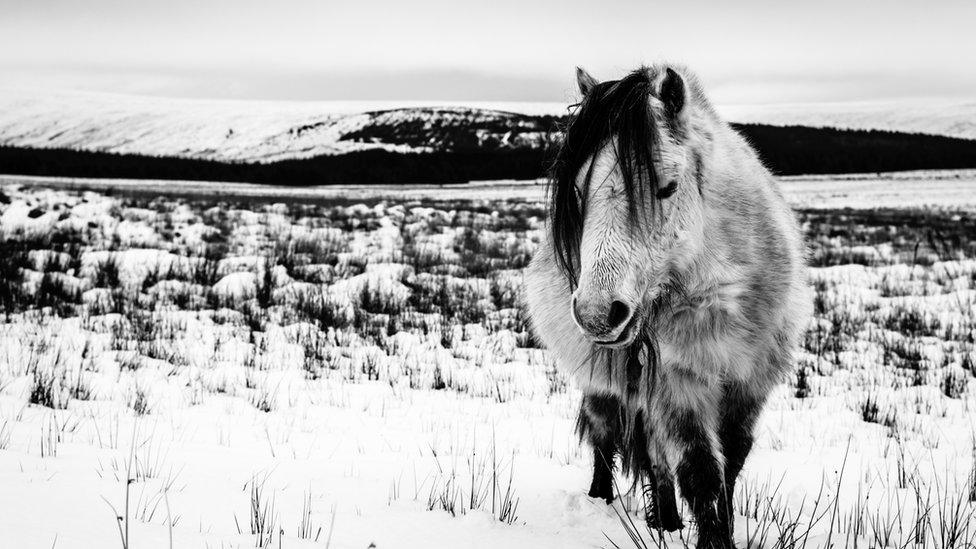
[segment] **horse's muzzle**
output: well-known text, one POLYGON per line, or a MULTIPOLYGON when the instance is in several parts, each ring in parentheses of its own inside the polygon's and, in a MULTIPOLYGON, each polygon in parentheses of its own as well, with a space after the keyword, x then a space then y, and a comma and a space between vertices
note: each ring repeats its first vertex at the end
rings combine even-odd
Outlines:
POLYGON ((573 295, 572 312, 574 319, 584 336, 598 345, 608 347, 622 347, 630 344, 636 336, 636 328, 638 316, 637 307, 620 298, 608 299, 597 296, 592 298, 573 295))

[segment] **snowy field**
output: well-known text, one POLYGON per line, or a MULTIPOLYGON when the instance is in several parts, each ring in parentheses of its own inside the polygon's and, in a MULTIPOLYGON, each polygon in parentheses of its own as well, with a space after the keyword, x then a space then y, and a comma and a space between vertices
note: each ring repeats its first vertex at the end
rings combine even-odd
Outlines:
MULTIPOLYGON (((108 189, 93 181, 1 177, 0 196, 0 546, 13 548, 450 547, 682 547, 694 543, 694 527, 662 540, 643 527, 640 494, 627 494, 612 506, 586 496, 592 458, 572 434, 580 395, 531 338, 519 308, 523 269, 540 239, 542 186, 535 183, 394 189, 304 190, 235 185, 210 198, 212 184, 115 182, 108 189)), ((782 183, 807 231, 816 315, 808 327, 795 374, 775 393, 758 427, 758 440, 738 486, 736 536, 739 547, 972 547, 976 540, 976 413, 976 178, 972 172, 844 178, 790 178, 782 183)))
MULTIPOLYGON (((538 204, 545 200, 545 180, 475 182, 464 184, 399 186, 393 185, 310 186, 294 187, 228 182, 75 178, 9 175, 0 175, 0 185, 36 185, 68 190, 108 192, 129 196, 176 196, 185 198, 300 202, 325 203, 344 201, 391 201, 436 199, 454 200, 517 201, 538 204)), ((798 208, 923 208, 976 209, 976 170, 947 170, 943 171, 918 171, 872 174, 789 176, 780 178, 781 187, 791 204, 798 208)))

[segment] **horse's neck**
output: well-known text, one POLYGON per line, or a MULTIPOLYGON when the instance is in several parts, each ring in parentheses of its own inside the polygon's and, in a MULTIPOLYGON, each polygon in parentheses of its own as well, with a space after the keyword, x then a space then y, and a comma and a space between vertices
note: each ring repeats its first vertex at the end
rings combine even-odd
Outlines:
POLYGON ((768 209, 768 190, 762 181, 769 176, 755 155, 734 132, 718 129, 715 133, 715 147, 706 162, 706 168, 702 174, 705 204, 702 220, 702 232, 697 246, 685 257, 681 258, 673 273, 677 288, 668 299, 677 307, 680 302, 692 306, 729 304, 738 299, 748 286, 750 274, 755 271, 756 231, 760 230, 755 216, 768 209))
MULTIPOLYGON (((734 287, 745 283, 747 270, 737 259, 736 254, 746 254, 746 250, 736 250, 740 243, 731 241, 727 233, 728 227, 720 225, 722 218, 731 217, 727 212, 706 212, 701 242, 692 256, 688 258, 675 274, 685 293, 684 298, 699 301, 713 299, 719 296, 727 297, 738 292, 734 287)), ((744 230, 738 234, 747 240, 751 238, 750 231, 744 230)), ((742 242, 747 246, 751 246, 751 242, 742 242)))

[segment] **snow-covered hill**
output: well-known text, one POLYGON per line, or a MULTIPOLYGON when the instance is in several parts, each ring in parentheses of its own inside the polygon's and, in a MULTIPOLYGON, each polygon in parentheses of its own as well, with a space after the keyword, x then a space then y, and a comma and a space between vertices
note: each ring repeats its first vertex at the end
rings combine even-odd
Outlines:
POLYGON ((48 92, 36 94, 19 89, 0 89, 0 146, 54 148, 239 162, 260 162, 338 154, 367 149, 411 151, 429 150, 445 145, 409 129, 473 127, 478 139, 501 146, 515 139, 532 142, 542 139, 539 130, 531 124, 539 118, 536 114, 557 111, 560 107, 549 104, 508 103, 435 106, 425 102, 391 103, 327 102, 271 102, 194 100, 73 92, 48 92), (509 135, 511 126, 525 126, 521 136, 509 135), (493 136, 493 127, 502 133, 493 136), (501 109, 518 110, 518 114, 501 109))
POLYGON ((776 125, 798 125, 816 127, 831 127, 845 129, 881 130, 938 135, 968 139, 976 139, 976 101, 896 101, 788 104, 740 106, 726 106, 719 109, 727 120, 742 123, 758 123, 776 125))
MULTIPOLYGON (((551 103, 474 103, 460 104, 420 102, 278 102, 197 100, 59 91, 34 91, 10 88, 0 90, 0 146, 78 150, 215 160, 225 162, 269 162, 374 149, 407 152, 474 149, 537 148, 544 144, 552 130, 554 118, 566 113, 566 105, 551 103)), ((720 109, 729 121, 741 122, 917 132, 976 139, 976 102, 947 105, 929 104, 864 103, 730 107, 720 109)))

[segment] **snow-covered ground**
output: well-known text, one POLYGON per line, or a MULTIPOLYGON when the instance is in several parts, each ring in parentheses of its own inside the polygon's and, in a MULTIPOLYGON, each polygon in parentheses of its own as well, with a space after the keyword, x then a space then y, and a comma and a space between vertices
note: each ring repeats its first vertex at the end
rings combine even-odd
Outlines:
MULTIPOLYGON (((554 368, 546 351, 534 347, 518 309, 521 271, 537 244, 544 209, 540 185, 513 182, 501 196, 491 186, 414 189, 398 198, 355 188, 340 196, 322 191, 233 192, 205 199, 209 186, 170 187, 173 194, 79 189, 85 181, 5 178, 0 180, 0 512, 0 547, 132 547, 633 547, 626 526, 631 519, 648 546, 657 546, 641 523, 639 496, 611 506, 586 497, 591 459, 572 434, 580 394, 554 368)), ((916 547, 965 547, 976 539, 974 409, 976 402, 976 204, 962 199, 974 183, 971 172, 858 179, 794 178, 783 183, 794 204, 817 207, 799 214, 808 232, 817 314, 808 329, 795 376, 774 395, 763 417, 738 495, 737 539, 740 547, 899 547, 917 537, 916 547)), ((694 542, 694 527, 664 542, 673 548, 694 542)))
MULTIPOLYGON (((37 185, 68 190, 112 191, 138 195, 193 196, 228 199, 259 199, 267 201, 392 200, 420 200, 430 198, 442 200, 513 200, 537 203, 545 199, 546 180, 525 180, 483 181, 464 184, 434 185, 405 185, 286 186, 223 182, 81 178, 6 175, 0 174, 0 185, 37 185)), ((789 176, 780 178, 781 187, 791 205, 798 208, 858 208, 897 207, 976 208, 976 170, 945 170, 821 176, 789 176)))

